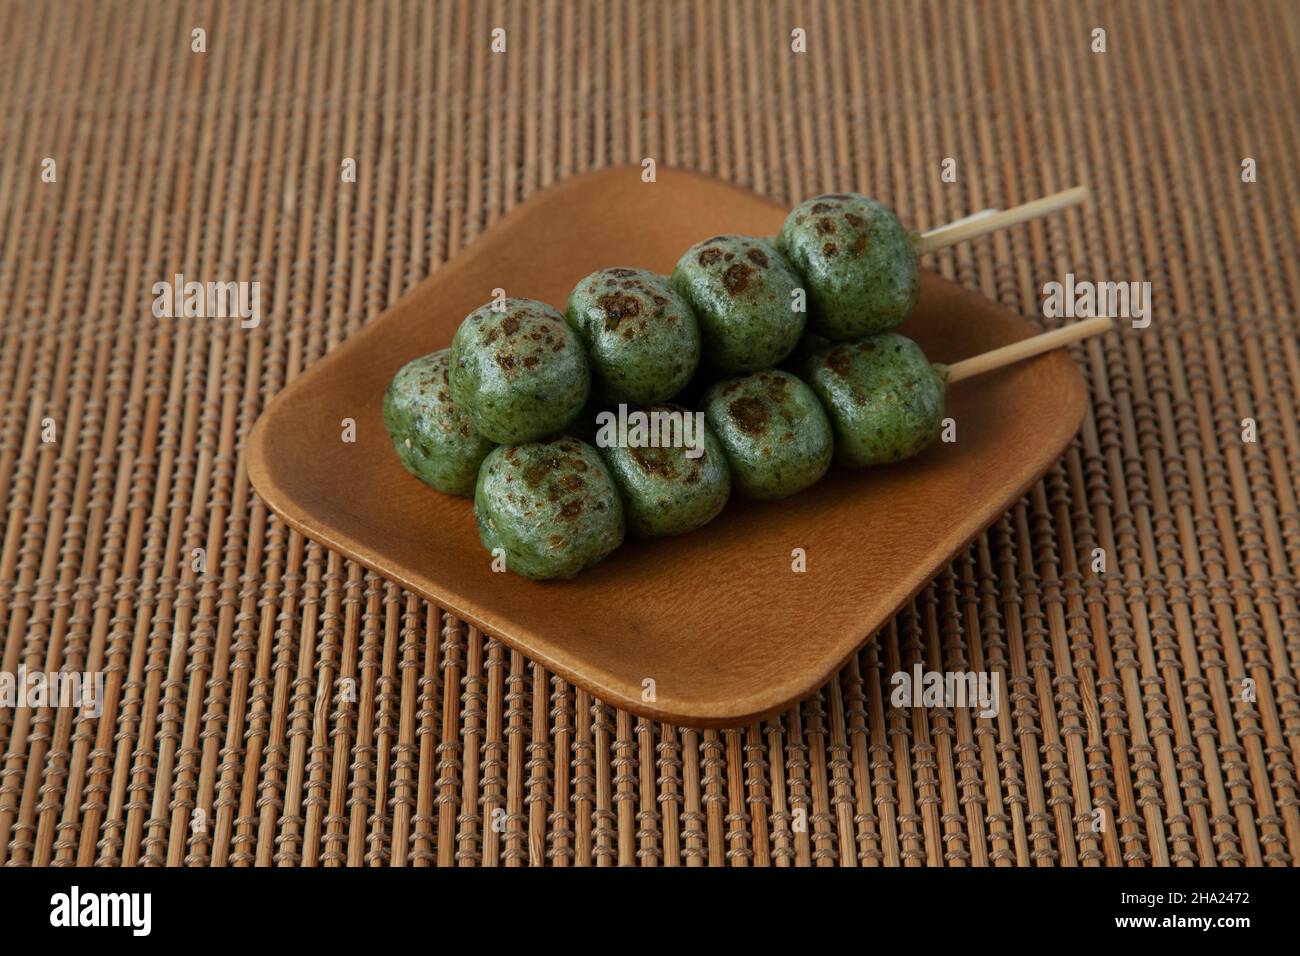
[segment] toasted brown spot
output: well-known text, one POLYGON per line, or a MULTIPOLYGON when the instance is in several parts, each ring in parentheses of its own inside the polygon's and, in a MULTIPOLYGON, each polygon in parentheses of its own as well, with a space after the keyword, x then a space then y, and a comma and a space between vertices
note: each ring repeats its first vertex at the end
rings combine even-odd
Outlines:
POLYGON ((858 235, 851 244, 850 249, 850 253, 854 256, 860 256, 867 247, 868 240, 866 235, 858 235))
POLYGON ((779 404, 786 400, 790 381, 782 376, 776 375, 772 375, 765 378, 765 383, 767 387, 767 393, 772 401, 779 404))
POLYGON ((825 365, 841 378, 847 377, 850 369, 850 357, 847 350, 839 348, 835 348, 825 357, 825 365))
POLYGON ((694 463, 688 473, 683 480, 685 484, 690 485, 698 483, 701 475, 701 471, 698 463, 694 463))
POLYGON ((508 335, 512 335, 520 329, 521 325, 521 321, 517 315, 511 315, 502 321, 501 327, 503 332, 508 335))
POLYGON ((564 544, 566 539, 562 536, 558 534, 553 534, 547 539, 551 547, 556 548, 560 547, 564 544))
POLYGON ((758 400, 752 397, 747 396, 735 400, 728 405, 728 411, 733 421, 742 431, 752 435, 757 435, 762 433, 768 421, 769 415, 766 407, 758 400))
POLYGON ((523 366, 530 369, 536 366, 539 361, 535 355, 531 355, 524 358, 522 361, 523 366))
POLYGON ((514 356, 503 352, 498 352, 495 357, 497 363, 503 370, 510 371, 515 367, 516 363, 514 356))
POLYGON ((829 219, 824 218, 818 220, 816 224, 816 231, 821 234, 825 235, 830 234, 835 232, 835 225, 833 221, 829 219))
POLYGON ((548 456, 529 465, 523 472, 524 481, 531 488, 536 488, 552 470, 562 465, 561 459, 553 456, 548 456))
POLYGON ((490 345, 494 343, 498 336, 498 330, 493 327, 483 339, 483 343, 486 345, 490 345))
POLYGON ((747 253, 747 258, 761 268, 766 268, 769 264, 769 259, 762 249, 756 248, 750 248, 747 253))
POLYGON ((571 520, 579 515, 583 508, 583 503, 581 499, 572 499, 564 504, 560 510, 560 517, 571 520))
POLYGON ((610 293, 597 298, 597 305, 605 314, 605 328, 609 331, 617 328, 622 319, 640 314, 641 302, 634 296, 621 293, 610 293))
POLYGON ((665 479, 673 479, 677 474, 667 450, 662 448, 629 448, 629 454, 645 474, 656 475, 665 479))
POLYGON ((585 483, 584 479, 579 474, 568 474, 559 482, 566 490, 575 491, 583 487, 585 483))
POLYGON ((837 251, 837 246, 831 242, 826 242, 822 248, 823 254, 829 257, 833 257, 837 251))
POLYGON ((722 257, 722 251, 714 247, 703 249, 698 255, 697 260, 701 266, 709 266, 715 263, 722 257))
POLYGON ((723 283, 728 293, 734 296, 747 289, 752 271, 751 267, 738 263, 727 268, 723 275, 723 283))
POLYGON ((811 212, 815 214, 821 214, 833 211, 834 207, 830 204, 823 202, 816 202, 811 208, 811 212))

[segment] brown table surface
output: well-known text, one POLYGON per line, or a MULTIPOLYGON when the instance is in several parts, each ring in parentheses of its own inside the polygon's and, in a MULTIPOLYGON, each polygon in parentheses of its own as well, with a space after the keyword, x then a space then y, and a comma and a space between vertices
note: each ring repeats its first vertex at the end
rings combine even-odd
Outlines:
POLYGON ((106 671, 102 717, 63 707, 0 707, 0 861, 9 864, 1089 864, 1293 864, 1300 853, 1296 765, 1300 758, 1300 520, 1298 136, 1300 9, 1293 2, 1037 3, 283 3, 4 3, 0 22, 0 671, 106 671), (1044 480, 953 563, 813 699, 764 724, 715 733, 659 725, 610 709, 450 616, 286 529, 251 492, 243 467, 244 438, 271 395, 531 194, 574 173, 644 159, 709 172, 790 204, 818 191, 855 189, 883 198, 920 229, 1085 182, 1094 190, 1088 207, 929 256, 927 265, 1042 323, 1042 284, 1065 278, 1151 282, 1153 322, 1077 349, 1093 403, 1078 438, 1044 480), (993 720, 955 709, 893 707, 889 676, 899 669, 966 670, 974 647, 1005 682, 1006 702, 993 720), (231 320, 154 318, 152 284, 175 275, 262 282, 264 322, 250 330, 231 320), (496 26, 506 28, 506 53, 489 49, 496 26), (791 52, 793 29, 806 30, 807 53, 791 52), (356 183, 340 182, 344 159, 356 159, 356 183), (940 179, 944 158, 956 159, 957 182, 940 179))

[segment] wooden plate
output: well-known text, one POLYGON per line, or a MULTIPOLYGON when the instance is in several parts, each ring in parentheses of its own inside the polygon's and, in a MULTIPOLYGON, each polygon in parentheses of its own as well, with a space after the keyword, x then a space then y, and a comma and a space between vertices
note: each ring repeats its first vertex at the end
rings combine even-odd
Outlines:
MULTIPOLYGON (((492 570, 466 499, 441 496, 406 473, 397 461, 380 416, 381 398, 391 377, 408 359, 447 346, 462 317, 491 298, 493 288, 563 307, 572 285, 597 268, 626 265, 668 273, 684 248, 723 231, 774 236, 787 210, 749 192, 696 174, 660 169, 657 183, 642 183, 638 167, 599 171, 552 187, 519 207, 397 304, 291 383, 271 402, 249 438, 248 470, 255 489, 273 510, 300 532, 424 596, 611 704, 656 719, 693 726, 735 726, 770 715, 817 690, 959 551, 1022 496, 1064 450, 1081 422, 1087 394, 1079 369, 1059 352, 952 386, 947 400, 958 438, 903 464, 857 473, 836 470, 802 495, 776 503, 731 502, 715 522, 681 539, 630 541, 610 558, 571 581, 539 583, 492 570), (344 418, 356 420, 356 442, 341 440, 344 418), (791 570, 796 547, 806 554, 806 573, 791 570)), ((1030 324, 951 282, 926 273, 917 310, 901 331, 917 340, 933 360, 952 361, 1031 335, 1030 324)))

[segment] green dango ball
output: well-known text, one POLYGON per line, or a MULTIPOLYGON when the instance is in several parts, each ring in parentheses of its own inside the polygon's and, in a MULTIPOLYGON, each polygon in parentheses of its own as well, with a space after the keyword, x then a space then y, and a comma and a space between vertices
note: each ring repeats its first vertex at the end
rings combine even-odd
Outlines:
POLYGON ((694 310, 700 325, 705 362, 723 374, 751 372, 778 364, 795 347, 806 324, 806 304, 801 276, 769 240, 749 236, 727 235, 710 238, 691 247, 681 256, 671 277, 672 284, 694 310))
POLYGON ((479 470, 474 509, 481 542, 490 553, 502 548, 507 569, 534 580, 569 578, 605 558, 622 543, 625 530, 622 503, 616 485, 606 465, 594 448, 571 436, 563 436, 550 441, 498 447, 487 456, 479 470))
POLYGON ((393 377, 383 399, 382 414, 399 459, 409 473, 440 492, 464 496, 473 494, 480 464, 495 445, 475 430, 469 417, 452 399, 449 378, 449 349, 444 349, 408 362, 393 377))
POLYGON ((913 237, 888 207, 859 193, 825 194, 805 201, 790 211, 778 238, 778 246, 802 274, 811 302, 809 326, 831 340, 841 341, 892 330, 914 310, 919 293, 919 265, 913 237))
POLYGON ((942 429, 946 372, 930 363, 918 345, 902 335, 887 332, 850 343, 840 343, 821 351, 808 381, 827 411, 835 431, 836 460, 848 466, 859 467, 891 463, 915 456, 937 438, 942 429))
POLYGON ((818 398, 804 382, 784 370, 771 369, 717 383, 708 393, 705 404, 706 418, 725 450, 736 492, 753 499, 775 499, 792 495, 812 485, 823 476, 831 463, 834 444, 832 428, 818 398))
POLYGON ((569 297, 565 318, 587 348, 598 396, 606 403, 646 404, 664 401, 680 392, 692 377, 699 363, 701 346, 700 331, 691 307, 671 286, 667 278, 642 269, 612 268, 594 272, 579 282, 569 297))
POLYGON ((598 442, 599 450, 608 465, 623 497, 628 528, 633 534, 647 538, 683 534, 705 525, 720 513, 729 498, 731 487, 730 471, 723 448, 701 415, 676 405, 656 405, 629 410, 628 415, 643 414, 649 422, 648 435, 658 440, 669 434, 669 442, 653 446, 598 442), (668 429, 660 426, 661 421, 670 423, 668 429))
POLYGON ((561 433, 581 412, 590 394, 590 367, 582 344, 560 313, 544 303, 525 299, 508 299, 479 308, 465 318, 454 336, 450 356, 450 381, 453 400, 468 414, 475 429, 489 440, 503 444, 521 444, 561 433))

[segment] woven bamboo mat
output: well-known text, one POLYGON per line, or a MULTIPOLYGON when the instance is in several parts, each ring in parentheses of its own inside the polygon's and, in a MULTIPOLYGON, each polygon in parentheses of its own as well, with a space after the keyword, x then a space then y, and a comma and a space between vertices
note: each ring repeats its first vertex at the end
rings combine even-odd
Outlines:
POLYGON ((106 672, 102 717, 63 707, 0 707, 0 860, 7 864, 670 864, 787 865, 1290 864, 1298 859, 1300 473, 1299 190, 1300 12, 1291 2, 733 3, 360 3, 353 7, 233 0, 221 3, 3 3, 0 15, 0 670, 106 672), (1041 285, 1065 277, 1151 282, 1154 322, 1075 350, 1089 377, 1093 405, 1077 440, 1041 483, 949 567, 817 696, 766 724, 713 733, 663 726, 611 709, 417 598, 287 530, 250 491, 242 444, 269 397, 525 198, 571 173, 644 158, 712 173, 790 203, 819 190, 857 189, 883 198, 919 228, 1085 182, 1095 191, 1089 207, 930 256, 929 266, 1028 316, 1041 316, 1041 285), (151 285, 180 271, 189 278, 261 281, 266 319, 254 330, 224 319, 154 319, 151 285), (891 706, 889 676, 918 662, 930 670, 999 672, 1008 691, 1000 714, 891 706), (493 28, 506 28, 507 53, 490 52, 493 28), (808 53, 791 53, 792 29, 805 29, 808 53), (943 158, 957 159, 957 182, 940 181, 943 158), (357 160, 357 182, 339 182, 344 159, 357 160), (1243 418, 1258 422, 1258 442, 1242 442, 1243 418), (1242 183, 1243 159, 1256 160, 1257 182, 1242 183), (1092 52, 1094 27, 1106 29, 1106 53, 1092 52), (194 28, 206 29, 206 53, 191 51, 194 28))

